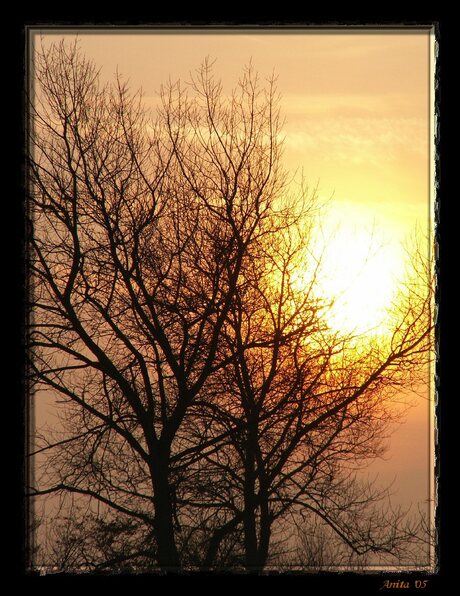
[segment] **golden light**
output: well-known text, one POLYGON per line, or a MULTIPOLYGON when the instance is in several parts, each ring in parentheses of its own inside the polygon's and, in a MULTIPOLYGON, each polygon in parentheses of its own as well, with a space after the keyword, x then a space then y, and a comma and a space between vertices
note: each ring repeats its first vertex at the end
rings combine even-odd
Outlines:
MULTIPOLYGON (((403 278, 406 264, 402 238, 390 221, 381 221, 377 224, 370 216, 348 206, 347 209, 340 209, 323 219, 323 240, 317 243, 317 258, 321 260, 320 272, 316 294, 325 299, 334 301, 333 306, 322 313, 331 329, 340 332, 383 336, 387 333, 390 322, 388 315, 388 310, 397 296, 399 284, 403 278)), ((308 278, 308 272, 299 272, 295 283, 301 290, 303 277, 308 278)))

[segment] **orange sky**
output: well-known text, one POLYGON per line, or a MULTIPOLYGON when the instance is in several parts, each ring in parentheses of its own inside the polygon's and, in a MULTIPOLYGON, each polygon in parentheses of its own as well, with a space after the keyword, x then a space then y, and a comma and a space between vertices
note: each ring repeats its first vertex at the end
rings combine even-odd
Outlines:
MULTIPOLYGON (((302 170, 311 186, 317 186, 320 199, 332 198, 329 214, 324 218, 326 230, 341 225, 337 237, 351 248, 342 254, 347 261, 359 260, 360 245, 351 240, 374 229, 378 243, 384 247, 374 271, 378 273, 374 279, 366 278, 367 286, 385 285, 386 275, 397 274, 401 255, 400 243, 411 234, 416 223, 423 230, 427 230, 431 220, 430 140, 431 88, 430 54, 433 41, 429 31, 337 31, 321 32, 308 30, 301 31, 217 32, 181 31, 78 31, 84 53, 102 67, 102 76, 110 80, 117 69, 131 81, 132 89, 142 86, 146 101, 154 106, 161 83, 171 78, 186 79, 207 55, 216 59, 215 71, 223 80, 225 89, 229 89, 235 84, 242 69, 251 60, 256 70, 265 78, 274 71, 278 76, 278 88, 282 96, 281 105, 285 119, 285 165, 292 170, 302 170)), ((426 401, 420 400, 394 438, 387 462, 373 467, 383 478, 392 480, 397 474, 397 499, 402 502, 420 502, 428 499, 429 459, 429 408, 426 401)), ((43 32, 45 43, 65 37, 74 37, 75 31, 43 32)), ((332 253, 340 266, 340 252, 331 240, 332 253)))
MULTIPOLYGON (((216 69, 228 90, 235 83, 243 67, 251 60, 256 70, 263 76, 269 76, 273 71, 277 74, 283 112, 286 117, 286 165, 291 168, 303 167, 312 184, 319 180, 321 196, 329 196, 334 192, 335 202, 356 203, 385 217, 394 219, 395 209, 404 221, 426 216, 428 184, 429 66, 430 37, 427 31, 403 33, 379 32, 370 33, 358 32, 323 33, 307 31, 276 33, 269 31, 243 34, 233 32, 205 33, 174 33, 161 31, 116 33, 107 31, 103 34, 79 31, 82 49, 102 67, 104 76, 110 79, 117 69, 131 80, 133 88, 142 87, 147 101, 154 101, 160 85, 170 77, 186 79, 207 55, 216 59, 216 69)), ((57 32, 50 37, 62 36, 62 32, 57 32)))

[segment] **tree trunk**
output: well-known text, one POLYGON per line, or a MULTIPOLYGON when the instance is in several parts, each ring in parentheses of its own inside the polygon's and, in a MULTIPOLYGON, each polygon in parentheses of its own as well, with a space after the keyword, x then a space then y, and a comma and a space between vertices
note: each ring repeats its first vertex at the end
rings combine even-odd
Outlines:
POLYGON ((214 531, 208 545, 205 559, 201 569, 205 571, 215 566, 218 552, 220 544, 224 537, 233 531, 241 521, 241 516, 236 516, 225 524, 214 531))
POLYGON ((159 566, 164 569, 179 568, 180 564, 179 558, 175 542, 174 529, 174 515, 168 476, 168 469, 167 458, 159 457, 152 467, 152 477, 154 493, 154 504, 155 510, 154 523, 154 527, 157 544, 157 561, 159 566))
POLYGON ((262 485, 260 488, 260 530, 258 554, 258 565, 262 568, 266 565, 271 534, 271 523, 268 500, 268 493, 262 485))
POLYGON ((245 562, 246 568, 253 569, 258 567, 257 523, 256 520, 256 482, 254 453, 249 445, 246 454, 245 470, 244 493, 244 516, 243 520, 244 530, 245 562))

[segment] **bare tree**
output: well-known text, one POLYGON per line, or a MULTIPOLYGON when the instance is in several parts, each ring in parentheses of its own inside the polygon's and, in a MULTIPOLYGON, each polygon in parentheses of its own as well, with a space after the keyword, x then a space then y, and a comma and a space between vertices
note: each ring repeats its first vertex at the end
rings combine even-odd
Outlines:
MULTIPOLYGON (((309 519, 314 513, 357 555, 376 553, 401 558, 404 547, 415 540, 415 524, 405 519, 403 513, 386 508, 387 491, 358 482, 356 473, 362 464, 382 455, 391 425, 400 415, 393 398, 423 379, 431 342, 430 307, 431 303, 430 276, 421 252, 413 252, 415 270, 400 292, 394 308, 393 334, 384 339, 333 332, 327 327, 323 313, 331 305, 314 295, 320 267, 308 250, 312 224, 311 209, 300 211, 291 206, 298 219, 284 229, 278 228, 277 237, 259 248, 258 258, 242 271, 244 282, 237 289, 224 331, 231 364, 216 375, 214 395, 226 387, 225 396, 204 402, 201 407, 213 409, 213 431, 227 437, 225 450, 212 448, 201 453, 200 463, 213 478, 207 501, 219 509, 220 519, 209 542, 205 566, 220 565, 219 542, 232 532, 242 532, 240 563, 248 568, 263 568, 267 562, 273 525, 282 525, 287 516, 293 517, 291 528, 295 528, 299 517, 309 519), (300 293, 295 278, 299 264, 313 261, 300 293)), ((202 492, 204 483, 197 480, 196 485, 202 492)))
POLYGON ((248 70, 230 100, 224 100, 219 82, 214 81, 209 64, 204 65, 193 85, 195 96, 190 100, 178 84, 162 90, 163 107, 150 128, 139 95, 132 95, 119 76, 113 86, 101 86, 95 66, 82 57, 77 47, 61 43, 38 55, 34 64, 36 87, 31 109, 30 143, 31 269, 33 284, 31 306, 34 314, 30 335, 32 374, 37 386, 55 390, 67 403, 77 430, 49 460, 53 472, 47 480, 49 486, 36 492, 69 491, 94 498, 122 514, 133 516, 154 528, 158 564, 176 567, 180 564, 174 538, 174 497, 177 481, 171 462, 172 445, 181 441, 180 431, 189 410, 212 372, 224 364, 217 360, 219 340, 249 247, 259 235, 273 232, 265 225, 284 182, 279 167, 278 127, 273 84, 262 94, 254 74, 248 70))
POLYGON ((53 391, 60 403, 60 424, 37 435, 32 456, 44 458, 30 495, 73 495, 88 506, 85 523, 79 509, 59 525, 53 550, 61 568, 120 569, 232 566, 263 568, 274 551, 273 530, 293 515, 316 514, 356 552, 392 547, 379 532, 380 522, 364 531, 359 519, 362 498, 353 491, 352 462, 377 456, 388 420, 392 393, 407 384, 429 351, 431 334, 430 294, 414 285, 398 305, 392 337, 384 343, 330 332, 322 315, 329 303, 315 293, 318 267, 309 251, 315 199, 302 191, 296 200, 288 198, 286 176, 282 168, 281 123, 274 79, 263 88, 250 66, 231 95, 227 97, 206 61, 185 88, 176 82, 161 89, 161 105, 152 121, 143 107, 141 94, 133 94, 120 75, 111 85, 103 85, 96 67, 81 54, 77 46, 61 42, 35 55, 29 131, 30 275, 30 376, 38 399, 40 390, 53 391), (311 259, 309 283, 300 292, 293 279, 300 261, 311 259))

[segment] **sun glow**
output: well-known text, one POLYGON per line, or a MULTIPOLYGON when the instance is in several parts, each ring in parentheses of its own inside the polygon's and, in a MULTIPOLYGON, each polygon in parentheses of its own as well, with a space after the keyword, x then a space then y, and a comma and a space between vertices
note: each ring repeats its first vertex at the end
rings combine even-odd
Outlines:
POLYGON ((385 242, 383 235, 371 229, 350 224, 345 221, 330 235, 322 254, 321 274, 319 280, 320 293, 323 297, 334 301, 330 309, 324 313, 329 325, 333 330, 349 333, 384 335, 388 332, 388 309, 396 298, 398 283, 404 271, 404 256, 402 246, 396 242, 385 242))

